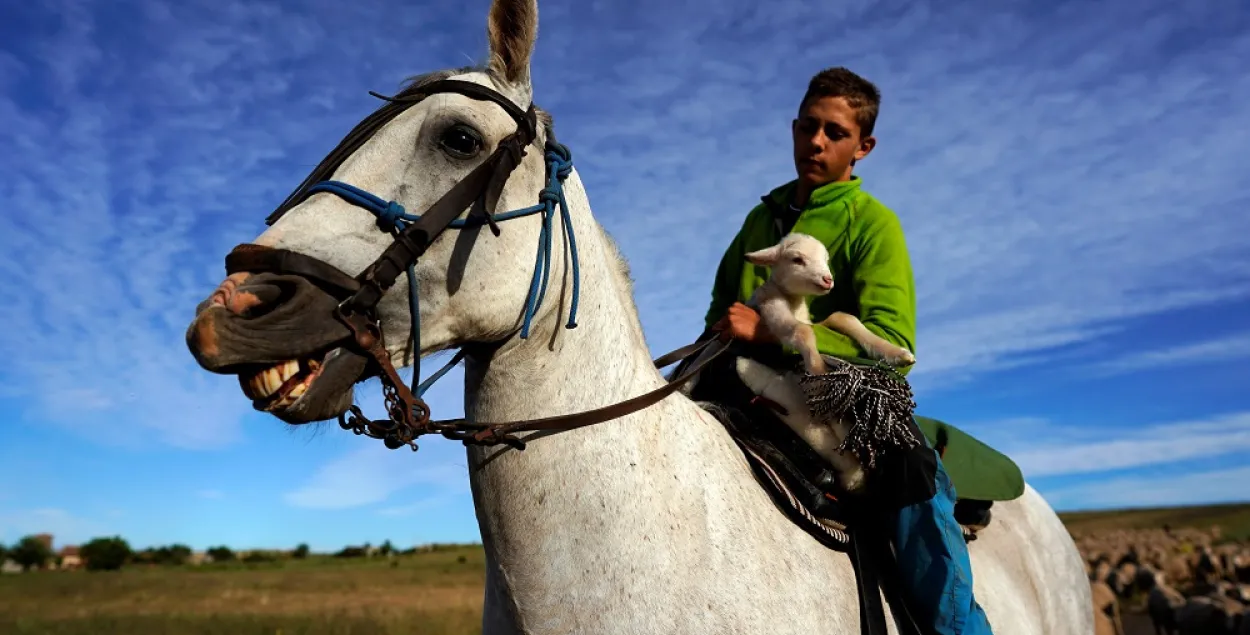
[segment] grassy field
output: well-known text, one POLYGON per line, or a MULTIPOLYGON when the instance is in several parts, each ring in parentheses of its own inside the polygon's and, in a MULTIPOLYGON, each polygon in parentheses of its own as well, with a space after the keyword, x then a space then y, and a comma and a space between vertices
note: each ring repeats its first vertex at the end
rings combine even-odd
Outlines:
POLYGON ((75 635, 118 633, 141 635, 169 634, 320 635, 414 633, 435 635, 478 633, 484 580, 484 562, 481 548, 465 547, 447 551, 396 557, 392 562, 384 558, 339 559, 315 556, 305 559, 253 565, 240 564, 126 569, 119 572, 46 572, 0 577, 0 633, 75 635))
POLYGON ((1165 524, 1175 528, 1186 528, 1207 529, 1216 525, 1220 526, 1223 539, 1242 540, 1250 538, 1250 503, 1221 505, 1080 512, 1061 513, 1061 518, 1070 531, 1087 533, 1124 529, 1162 528, 1165 524))
MULTIPOLYGON (((417 633, 434 635, 479 633, 485 559, 480 548, 469 546, 393 558, 341 559, 322 556, 254 565, 236 564, 128 569, 109 573, 51 572, 0 576, 0 633, 70 635, 128 634, 324 635, 417 633)), ((1088 531, 1170 526, 1207 529, 1220 524, 1226 537, 1250 538, 1250 504, 1197 507, 1066 513, 1061 515, 1071 530, 1088 531)))

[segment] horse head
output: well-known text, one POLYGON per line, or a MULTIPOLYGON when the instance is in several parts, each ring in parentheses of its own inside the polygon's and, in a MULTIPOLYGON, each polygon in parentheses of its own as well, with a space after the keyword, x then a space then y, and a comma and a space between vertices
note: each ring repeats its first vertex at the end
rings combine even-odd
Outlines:
POLYGON ((187 345, 200 366, 213 373, 238 375, 243 391, 257 409, 294 424, 340 417, 351 408, 354 384, 373 376, 383 377, 434 352, 480 343, 498 342, 549 317, 556 303, 541 303, 547 271, 565 261, 564 249, 551 250, 553 223, 570 223, 561 185, 571 170, 567 153, 552 137, 548 119, 533 106, 529 64, 537 29, 537 0, 494 0, 488 16, 489 61, 486 67, 440 71, 417 78, 357 126, 269 218, 269 227, 249 244, 239 246, 227 258, 227 278, 198 308, 186 334, 187 345))

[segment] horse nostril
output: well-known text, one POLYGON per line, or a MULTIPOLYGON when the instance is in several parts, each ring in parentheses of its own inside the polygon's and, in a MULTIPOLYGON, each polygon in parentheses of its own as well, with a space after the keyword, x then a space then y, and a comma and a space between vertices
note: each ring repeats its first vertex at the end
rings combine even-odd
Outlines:
POLYGON ((294 289, 289 285, 273 280, 242 285, 227 297, 225 304, 230 312, 244 318, 257 318, 269 313, 290 299, 294 294, 294 289))

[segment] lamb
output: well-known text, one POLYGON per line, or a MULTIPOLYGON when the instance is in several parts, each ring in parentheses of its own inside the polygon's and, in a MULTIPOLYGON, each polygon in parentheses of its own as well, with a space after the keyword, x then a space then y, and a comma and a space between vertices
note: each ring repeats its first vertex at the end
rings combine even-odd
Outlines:
POLYGON ((1094 581, 1091 584, 1091 595, 1094 607, 1095 625, 1094 635, 1122 635, 1124 631, 1121 619, 1119 601, 1114 591, 1106 583, 1094 581))
MULTIPOLYGON (((745 254, 745 259, 753 264, 770 268, 770 277, 752 296, 747 304, 758 311, 763 325, 780 341, 791 346, 802 354, 807 372, 811 374, 822 374, 828 369, 817 348, 805 297, 827 294, 833 288, 833 278, 828 264, 830 259, 826 247, 816 238, 800 233, 790 233, 774 246, 745 254)), ((835 312, 819 323, 852 339, 869 357, 894 366, 914 364, 915 359, 911 352, 887 341, 867 329, 860 320, 851 314, 835 312)))
MULTIPOLYGON (((829 253, 819 240, 805 234, 790 233, 773 246, 744 255, 748 262, 771 269, 769 279, 749 298, 748 305, 757 309, 763 327, 801 353, 806 373, 817 374, 827 372, 826 362, 817 349, 806 298, 827 293, 832 289, 833 277, 828 265, 829 253)), ((863 467, 853 454, 838 451, 850 428, 845 425, 826 425, 814 422, 795 373, 777 371, 748 357, 739 357, 735 365, 738 376, 752 392, 777 405, 777 416, 833 468, 839 483, 849 492, 861 492, 868 482, 863 467)), ((890 343, 870 331, 854 316, 844 313, 834 313, 819 324, 849 337, 870 357, 895 366, 916 362, 911 352, 890 343)))

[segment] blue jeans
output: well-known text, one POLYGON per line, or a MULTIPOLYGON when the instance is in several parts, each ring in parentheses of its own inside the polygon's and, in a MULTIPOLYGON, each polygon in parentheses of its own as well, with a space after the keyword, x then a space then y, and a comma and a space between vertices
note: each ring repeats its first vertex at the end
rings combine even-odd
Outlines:
POLYGON ((913 598, 913 616, 921 626, 931 622, 939 635, 991 635, 992 631, 984 613, 973 597, 972 572, 966 543, 960 526, 954 518, 955 491, 939 458, 935 477, 936 494, 929 500, 902 508, 895 515, 894 542, 902 582, 913 598))

